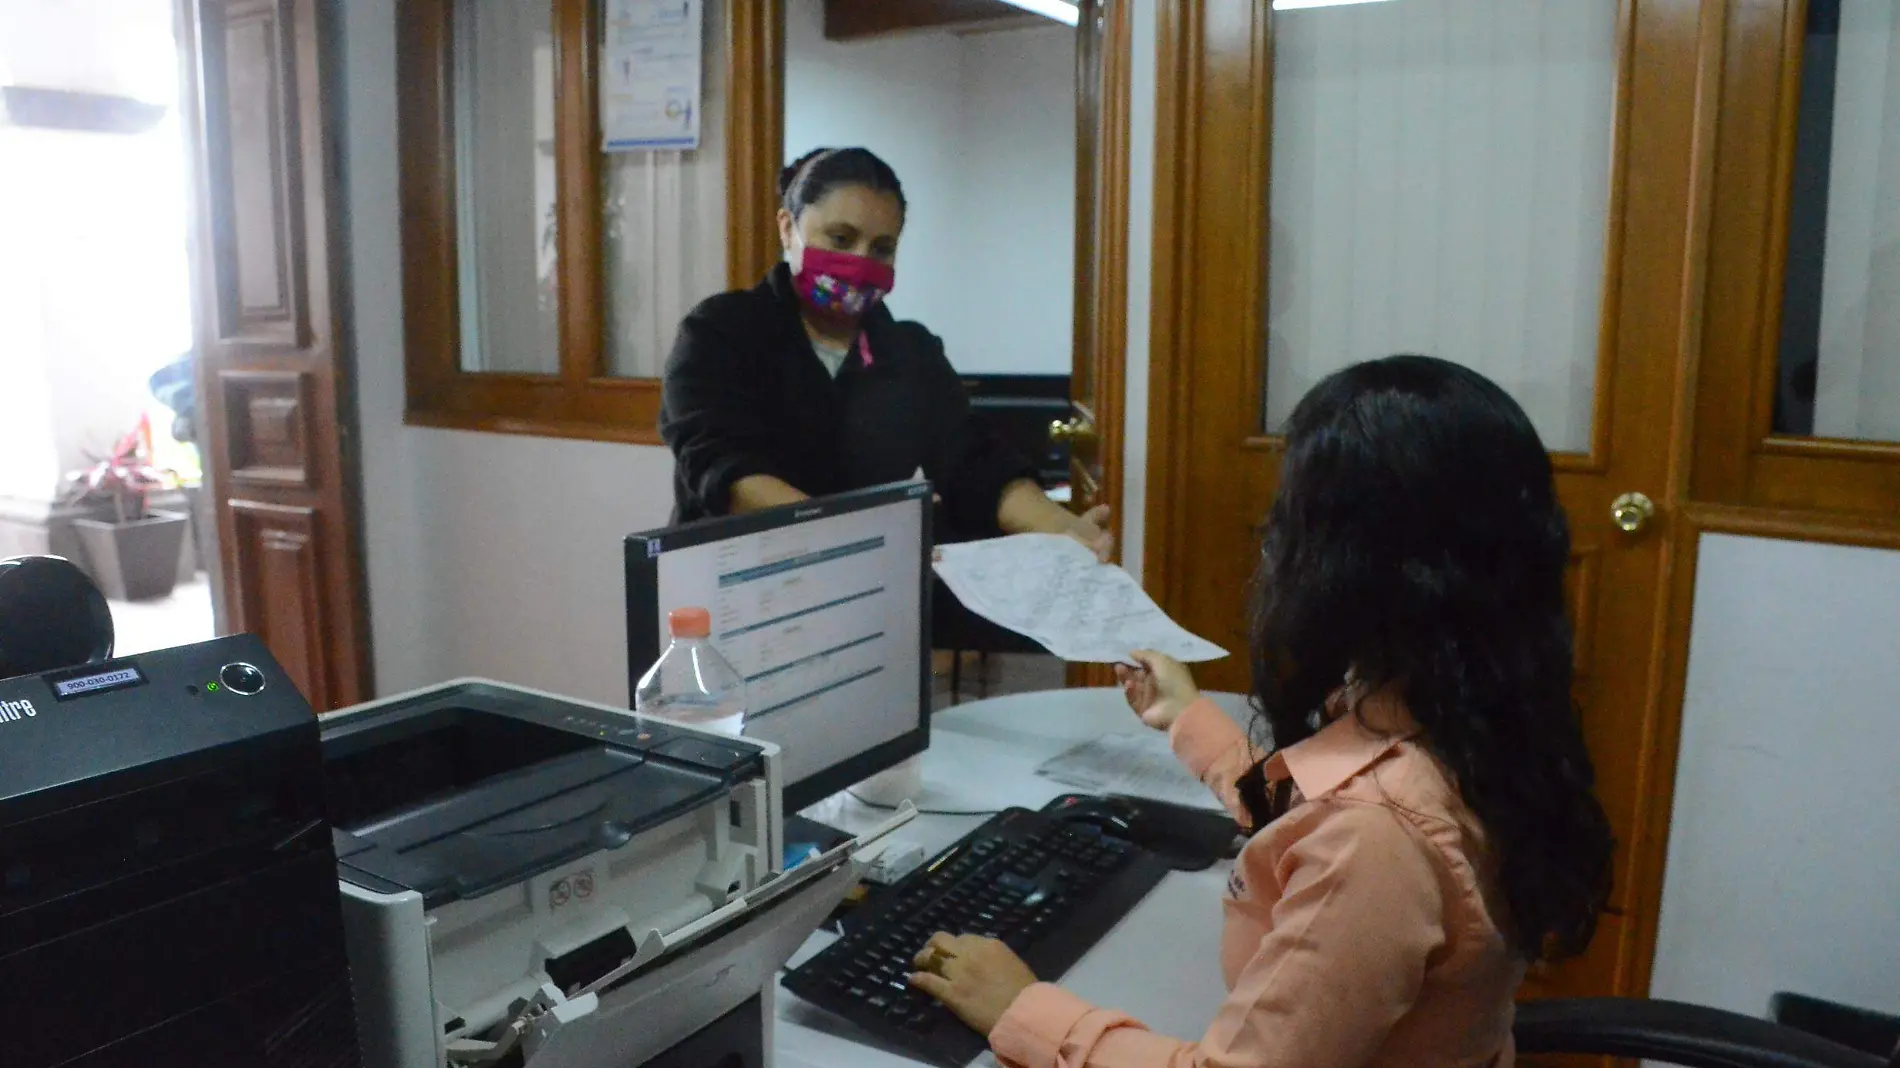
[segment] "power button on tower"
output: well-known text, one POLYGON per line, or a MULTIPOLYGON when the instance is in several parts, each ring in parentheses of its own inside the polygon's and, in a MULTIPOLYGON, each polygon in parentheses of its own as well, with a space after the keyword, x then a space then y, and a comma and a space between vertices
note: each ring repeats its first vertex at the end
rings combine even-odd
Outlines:
POLYGON ((252 665, 240 662, 225 665, 219 672, 219 678, 224 688, 233 693, 245 696, 257 695, 266 687, 266 680, 262 672, 252 665))

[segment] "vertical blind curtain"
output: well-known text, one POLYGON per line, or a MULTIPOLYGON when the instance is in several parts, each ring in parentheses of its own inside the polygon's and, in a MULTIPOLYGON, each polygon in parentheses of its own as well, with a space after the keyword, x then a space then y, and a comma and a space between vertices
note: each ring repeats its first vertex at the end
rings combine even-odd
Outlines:
POLYGON ((1279 430, 1301 395, 1326 374, 1346 364, 1398 352, 1422 352, 1468 364, 1498 381, 1524 406, 1552 450, 1587 451, 1593 414, 1617 75, 1617 5, 1611 0, 1409 0, 1276 13, 1274 41, 1265 430, 1279 430))
POLYGON ((706 22, 699 149, 689 151, 645 150, 608 154, 603 166, 604 279, 607 301, 605 350, 609 373, 619 377, 658 378, 680 320, 699 301, 726 288, 725 238, 726 210, 726 142, 725 29, 727 0, 704 0, 706 22))
POLYGON ((1825 437, 1900 441, 1900 14, 1892 0, 1841 0, 1816 381, 1814 433, 1825 437))

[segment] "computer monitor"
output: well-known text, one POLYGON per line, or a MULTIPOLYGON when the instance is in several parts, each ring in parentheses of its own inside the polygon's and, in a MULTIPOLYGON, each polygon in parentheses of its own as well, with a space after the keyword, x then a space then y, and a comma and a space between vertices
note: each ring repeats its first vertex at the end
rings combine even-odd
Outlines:
POLYGON ((681 607, 706 607, 712 614, 712 642, 747 682, 747 735, 778 744, 783 750, 785 808, 794 813, 927 749, 929 738, 929 620, 932 491, 928 483, 909 483, 863 490, 751 514, 713 519, 631 536, 626 541, 630 705, 638 680, 665 647, 667 613, 681 607))

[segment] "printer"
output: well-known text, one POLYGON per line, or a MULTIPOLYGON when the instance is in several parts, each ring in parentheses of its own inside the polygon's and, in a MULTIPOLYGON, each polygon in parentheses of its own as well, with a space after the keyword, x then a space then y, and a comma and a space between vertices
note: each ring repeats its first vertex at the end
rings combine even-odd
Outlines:
POLYGON ((857 879, 869 849, 915 814, 908 806, 875 831, 783 871, 779 755, 774 747, 503 684, 467 679, 317 717, 259 639, 245 635, 113 660, 111 622, 97 591, 64 560, 0 561, 0 675, 0 736, 0 1018, 10 1022, 0 1060, 8 1068, 128 1068, 175 1064, 283 1068, 511 1068, 759 1068, 770 1063, 776 975, 857 879))
MULTIPOLYGON (((110 622, 72 629, 73 655, 31 628, 52 618, 39 614, 7 631, 3 661, 10 667, 80 658, 78 663, 0 680, 0 1020, 7 1021, 0 1059, 9 1068, 146 1068, 161 1065, 351 1068, 359 1063, 331 839, 324 811, 317 717, 258 639, 235 637, 112 660, 110 622)), ((9 586, 24 580, 26 565, 6 561, 9 586)), ((58 578, 63 562, 33 566, 58 578)))
POLYGON ((700 731, 612 708, 489 681, 461 680, 355 707, 325 717, 322 728, 323 774, 364 1062, 370 1068, 517 1065, 527 1068, 699 1068, 704 1065, 763 1066, 769 1059, 776 979, 780 969, 858 879, 864 849, 915 814, 908 808, 876 831, 782 872, 779 753, 774 746, 700 731))

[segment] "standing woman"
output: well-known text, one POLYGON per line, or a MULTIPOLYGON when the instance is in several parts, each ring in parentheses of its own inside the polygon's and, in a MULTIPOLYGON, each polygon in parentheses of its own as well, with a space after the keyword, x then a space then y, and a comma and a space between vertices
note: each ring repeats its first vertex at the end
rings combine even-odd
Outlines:
POLYGON ((906 203, 895 171, 865 148, 816 150, 785 169, 780 178, 778 224, 785 258, 758 287, 710 297, 684 319, 664 373, 660 432, 676 457, 675 522, 753 511, 911 478, 920 468, 936 487, 953 540, 1022 532, 1068 533, 1107 559, 1113 540, 1102 529, 1106 508, 1077 517, 1044 496, 1029 463, 973 424, 968 399, 939 339, 919 323, 896 320, 881 301, 892 290, 906 203))

